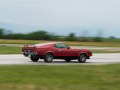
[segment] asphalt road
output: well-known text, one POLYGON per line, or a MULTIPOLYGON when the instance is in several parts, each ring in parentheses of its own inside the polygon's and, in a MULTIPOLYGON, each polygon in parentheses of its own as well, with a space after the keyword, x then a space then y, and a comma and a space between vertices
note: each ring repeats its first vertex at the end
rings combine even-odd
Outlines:
POLYGON ((63 60, 55 60, 51 63, 46 63, 42 60, 39 60, 39 62, 32 62, 29 58, 25 57, 24 56, 19 54, 9 55, 0 55, 0 65, 96 65, 109 64, 116 63, 120 63, 120 53, 116 53, 104 54, 100 53, 102 54, 95 54, 90 58, 92 59, 88 59, 86 63, 78 63, 78 61, 76 60, 72 61, 69 63, 68 63, 63 60))

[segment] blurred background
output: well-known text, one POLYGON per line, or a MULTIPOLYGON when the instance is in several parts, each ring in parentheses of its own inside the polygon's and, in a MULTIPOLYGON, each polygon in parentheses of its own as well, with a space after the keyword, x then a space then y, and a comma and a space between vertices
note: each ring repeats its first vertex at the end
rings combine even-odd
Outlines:
POLYGON ((120 90, 120 64, 119 66, 120 58, 120 0, 0 0, 0 89, 3 90, 120 90), (93 53, 93 55, 90 60, 84 64, 78 63, 73 61, 69 63, 62 61, 61 62, 45 63, 40 60, 39 62, 32 62, 28 59, 23 56, 21 50, 24 45, 29 44, 33 44, 51 42, 56 42, 54 41, 63 42, 74 48, 86 49, 90 49, 93 53))
MULTIPOLYGON (((48 42, 57 41, 61 41, 66 43, 70 45, 71 46, 92 46, 97 47, 95 46, 104 47, 117 47, 117 52, 119 51, 118 47, 120 47, 120 24, 119 26, 120 20, 120 11, 119 13, 120 4, 119 6, 120 1, 118 0, 102 0, 98 1, 94 0, 56 0, 34 0, 36 1, 30 0, 0 0, 0 41, 1 45, 16 44, 31 44, 48 42)), ((113 52, 115 49, 112 48, 113 52)), ((20 45, 16 45, 14 46, 18 46, 20 45)))

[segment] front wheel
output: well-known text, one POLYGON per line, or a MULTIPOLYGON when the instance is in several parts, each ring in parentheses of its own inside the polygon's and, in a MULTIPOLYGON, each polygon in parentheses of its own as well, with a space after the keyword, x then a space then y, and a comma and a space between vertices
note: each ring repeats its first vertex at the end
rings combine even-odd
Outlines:
POLYGON ((54 58, 53 54, 49 53, 44 56, 44 61, 47 62, 52 62, 54 58))
POLYGON ((88 57, 84 54, 82 54, 78 57, 78 61, 82 63, 85 63, 87 58, 88 57))

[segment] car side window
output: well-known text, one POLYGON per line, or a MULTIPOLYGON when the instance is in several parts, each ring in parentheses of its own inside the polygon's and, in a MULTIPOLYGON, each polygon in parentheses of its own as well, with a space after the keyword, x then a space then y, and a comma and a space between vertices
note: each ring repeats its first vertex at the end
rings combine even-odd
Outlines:
POLYGON ((59 43, 54 46, 57 48, 67 48, 69 47, 65 44, 63 43, 59 43))

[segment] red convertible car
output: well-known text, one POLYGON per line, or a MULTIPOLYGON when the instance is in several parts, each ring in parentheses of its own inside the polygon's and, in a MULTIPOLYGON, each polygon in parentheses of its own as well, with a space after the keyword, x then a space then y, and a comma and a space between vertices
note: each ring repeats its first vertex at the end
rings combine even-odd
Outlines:
POLYGON ((91 55, 92 57, 92 52, 90 50, 82 49, 73 49, 66 45, 66 44, 60 42, 56 42, 54 43, 49 43, 41 44, 29 45, 25 45, 22 49, 23 54, 25 57, 29 57, 33 62, 36 62, 40 59, 44 59, 45 62, 52 62, 54 58, 55 59, 63 59, 67 62, 71 62, 69 61, 77 59, 79 62, 84 63, 86 62, 86 59, 90 59, 91 55))

